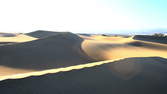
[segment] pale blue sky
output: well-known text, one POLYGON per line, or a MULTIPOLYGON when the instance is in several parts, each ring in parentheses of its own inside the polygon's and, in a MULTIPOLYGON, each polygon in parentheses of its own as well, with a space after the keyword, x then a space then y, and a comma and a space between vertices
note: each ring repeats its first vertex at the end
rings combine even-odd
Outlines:
POLYGON ((0 32, 29 32, 40 29, 57 31, 66 31, 79 32, 92 33, 96 32, 98 33, 105 32, 109 33, 111 32, 116 32, 120 30, 131 31, 136 30, 140 31, 141 30, 158 29, 162 29, 167 28, 167 0, 1 0, 0 3, 0 32))
POLYGON ((166 29, 167 25, 167 0, 104 0, 100 1, 105 3, 102 3, 107 6, 112 8, 114 11, 118 11, 120 14, 129 16, 130 17, 135 21, 141 25, 143 24, 143 27, 148 28, 161 28, 165 27, 166 29))

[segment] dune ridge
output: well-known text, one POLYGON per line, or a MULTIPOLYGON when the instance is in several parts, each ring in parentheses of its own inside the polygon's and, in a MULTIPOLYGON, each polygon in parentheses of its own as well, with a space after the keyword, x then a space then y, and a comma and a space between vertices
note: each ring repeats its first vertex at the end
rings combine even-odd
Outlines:
MULTIPOLYGON (((5 45, 0 47, 1 56, 0 59, 0 69, 2 69, 0 80, 25 78, 31 76, 37 76, 44 75, 50 73, 58 73, 64 71, 68 71, 90 67, 101 65, 108 63, 119 61, 123 59, 135 57, 160 57, 167 58, 167 45, 165 44, 150 42, 135 40, 134 41, 133 37, 127 38, 119 37, 97 36, 87 36, 81 35, 79 36, 75 34, 67 32, 57 33, 56 31, 56 34, 51 36, 49 34, 43 38, 41 38, 31 41, 16 44, 10 45, 5 45), (12 70, 12 72, 8 73, 4 72, 6 70, 12 70), (5 75, 5 73, 9 74, 11 75, 5 75)), ((35 34, 37 33, 40 35, 41 30, 40 32, 35 32, 35 34)), ((42 35, 44 32, 47 33, 45 32, 47 31, 42 31, 42 35)))
POLYGON ((102 93, 109 94, 113 93, 120 94, 155 94, 160 93, 164 94, 167 93, 167 75, 166 77, 167 69, 167 50, 167 45, 165 44, 135 40, 131 37, 127 38, 121 37, 97 36, 90 36, 78 35, 68 32, 63 33, 58 33, 52 36, 42 37, 36 40, 31 41, 17 44, 0 46, 0 50, 1 54, 0 59, 0 68, 6 75, 1 74, 0 79, 0 91, 6 94, 16 93, 17 94, 22 94, 27 93, 34 94, 38 93, 43 94, 49 93, 60 94, 104 94, 102 93), (13 73, 9 72, 12 71, 13 73))
POLYGON ((113 62, 118 61, 123 59, 125 58, 118 58, 120 59, 110 60, 95 62, 93 62, 85 64, 76 65, 62 68, 50 69, 39 71, 27 73, 16 74, 7 76, 4 76, 0 77, 0 81, 2 81, 8 79, 19 79, 32 76, 38 76, 47 74, 52 73, 66 72, 67 71, 76 70, 89 67, 92 67, 104 64, 113 62))
MULTIPOLYGON (((66 67, 58 68, 54 69, 50 69, 39 71, 32 72, 26 73, 17 74, 6 76, 4 76, 0 77, 0 81, 6 80, 9 79, 18 79, 25 78, 33 76, 39 76, 49 74, 51 73, 54 74, 52 73, 56 74, 54 73, 65 72, 75 70, 79 70, 85 68, 93 67, 95 66, 99 66, 104 64, 113 63, 118 61, 122 61, 130 58, 117 58, 119 59, 109 60, 101 61, 88 63, 86 64, 82 64, 66 67)), ((154 57, 144 57, 147 58, 156 58, 154 57)), ((162 61, 163 63, 163 59, 161 59, 162 61)), ((138 62, 140 62, 139 60, 138 62)), ((166 60, 165 62, 167 62, 166 60)))
POLYGON ((138 40, 142 40, 147 41, 160 43, 167 44, 167 36, 162 36, 164 37, 160 36, 157 36, 153 35, 155 36, 147 35, 135 35, 133 38, 133 39, 138 40))
POLYGON ((167 58, 167 45, 165 44, 151 42, 136 40, 133 39, 133 37, 127 38, 119 37, 115 37, 97 36, 91 36, 93 37, 88 37, 91 39, 86 38, 84 42, 83 40, 82 47, 83 49, 87 55, 97 60, 106 60, 120 58, 140 57, 154 57, 159 56, 165 58, 167 58))
POLYGON ((22 34, 18 34, 18 35, 10 37, 0 37, 0 42, 13 42, 17 43, 18 41, 18 43, 22 42, 26 42, 36 40, 37 38, 32 37, 22 34))
POLYGON ((18 35, 15 33, 6 33, 0 32, 0 37, 13 37, 18 35))
POLYGON ((26 33, 26 35, 37 38, 44 38, 57 35, 57 34, 61 34, 66 33, 68 32, 61 32, 51 31, 41 30, 37 30, 29 33, 26 33))
MULTIPOLYGON (((167 92, 167 80, 166 82, 167 75, 166 77, 167 69, 167 59, 165 59, 158 57, 150 57, 146 58, 129 58, 106 64, 103 64, 99 66, 94 66, 89 67, 90 65, 88 67, 82 68, 84 66, 73 66, 73 71, 72 68, 66 67, 69 69, 63 68, 67 72, 52 73, 39 76, 29 77, 28 77, 21 79, 17 79, 0 81, 0 91, 6 94, 16 93, 17 94, 22 94, 27 93, 34 94, 38 93, 43 94, 49 93, 56 94, 68 94, 66 93, 75 94, 104 94, 102 93, 109 94, 113 93, 120 94, 124 94, 122 93, 129 94, 166 94, 167 92)), ((101 63, 96 63, 99 64, 101 63)))
MULTIPOLYGON (((158 43, 149 42, 134 40, 133 37, 127 38, 119 37, 97 36, 89 36, 79 35, 79 36, 75 34, 67 32, 63 32, 61 33, 56 33, 56 35, 50 36, 32 41, 21 43, 10 45, 5 45, 1 47, 0 48, 1 55, 0 60, 0 68, 2 69, 1 75, 0 77, 7 76, 6 74, 10 74, 12 75, 21 73, 33 72, 45 70, 49 69, 53 69, 72 66, 77 65, 91 63, 98 61, 112 60, 128 58, 135 57, 160 57, 167 58, 167 45, 158 43), (5 72, 2 70, 12 70, 10 73, 5 72)), ((45 31, 41 31, 46 33, 48 33, 45 31)))
POLYGON ((64 32, 56 35, 45 38, 43 38, 32 41, 21 43, 16 43, 18 44, 0 46, 0 65, 3 68, 0 73, 1 73, 1 76, 5 76, 5 73, 7 73, 2 71, 6 69, 7 70, 13 70, 10 74, 14 73, 13 74, 17 73, 15 71, 24 70, 24 72, 35 71, 37 71, 49 69, 53 69, 57 68, 70 66, 75 65, 88 63, 97 61, 87 56, 84 52, 81 47, 81 42, 82 44, 83 39, 72 33, 64 32))

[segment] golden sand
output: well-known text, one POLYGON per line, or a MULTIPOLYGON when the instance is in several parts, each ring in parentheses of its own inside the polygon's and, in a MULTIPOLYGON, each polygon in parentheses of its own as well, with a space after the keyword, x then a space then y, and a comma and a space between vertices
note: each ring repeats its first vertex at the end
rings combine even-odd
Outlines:
POLYGON ((96 36, 90 36, 91 40, 85 39, 85 40, 82 44, 83 51, 84 50, 87 54, 87 55, 95 59, 100 60, 107 60, 121 58, 139 57, 153 57, 155 56, 160 57, 167 58, 167 45, 165 44, 156 43, 143 41, 135 40, 132 39, 132 37, 128 38, 118 37, 114 37, 96 36), (140 43, 144 45, 142 45, 140 47, 140 43), (132 45, 130 45, 134 43, 136 44, 132 45))
MULTIPOLYGON (((84 37, 80 36, 85 39, 83 43, 82 44, 82 50, 90 57, 99 60, 99 62, 95 62, 86 64, 76 65, 63 68, 52 69, 48 70, 38 71, 19 69, 15 69, 2 66, 0 68, 7 71, 5 71, 1 72, 0 79, 0 80, 11 79, 15 79, 27 77, 32 76, 37 76, 46 74, 51 73, 56 73, 64 71, 69 71, 75 69, 80 69, 88 67, 91 67, 104 64, 107 63, 109 63, 126 58, 135 57, 153 57, 155 56, 160 57, 167 58, 167 45, 165 44, 155 43, 151 42, 139 41, 133 40, 133 38, 132 37, 128 38, 118 37, 113 37, 97 36, 93 36, 87 37, 89 36, 84 37), (140 45, 140 43, 144 44, 145 45, 140 45)), ((31 39, 33 40, 34 38, 27 37, 27 39, 24 35, 24 41, 26 41, 31 39)), ((16 41, 18 40, 19 42, 19 38, 18 37, 14 40, 16 41)), ((10 40, 11 42, 11 39, 8 39, 8 41, 10 40)))
POLYGON ((18 34, 20 35, 17 35, 13 37, 0 37, 0 42, 24 42, 36 40, 37 38, 32 37, 22 34, 18 34))

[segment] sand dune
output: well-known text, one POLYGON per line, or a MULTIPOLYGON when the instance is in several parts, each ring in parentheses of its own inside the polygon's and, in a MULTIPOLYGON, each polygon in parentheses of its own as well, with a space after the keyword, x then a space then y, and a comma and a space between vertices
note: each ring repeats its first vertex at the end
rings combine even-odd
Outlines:
POLYGON ((167 58, 167 45, 165 44, 150 42, 142 41, 138 40, 134 40, 132 37, 128 38, 118 37, 113 37, 97 36, 93 36, 89 38, 91 39, 86 38, 82 44, 82 47, 83 49, 88 55, 89 56, 97 60, 105 60, 121 58, 138 57, 147 57, 158 56, 162 57, 167 58))
POLYGON ((85 63, 89 63, 95 61, 87 56, 82 50, 80 46, 81 46, 82 38, 81 38, 74 34, 70 33, 58 33, 60 34, 46 38, 44 38, 28 42, 18 44, 1 46, 0 49, 0 65, 4 67, 3 68, 0 73, 2 74, 5 67, 9 69, 10 67, 14 72, 15 68, 18 72, 18 69, 24 70, 24 71, 28 70, 27 72, 31 71, 29 70, 35 70, 33 71, 39 70, 50 69, 55 68, 66 67, 68 66, 81 64, 85 63))
MULTIPOLYGON (((19 74, 28 73, 34 72, 34 70, 28 70, 22 69, 12 68, 4 66, 0 66, 0 71, 1 69, 0 74, 0 79, 4 78, 5 75, 6 76, 11 76, 15 74, 19 74)), ((6 80, 7 77, 5 77, 6 80)))
POLYGON ((115 62, 110 63, 99 66, 77 70, 73 70, 68 72, 63 72, 55 74, 50 74, 34 77, 29 77, 22 79, 9 80, 1 81, 0 84, 0 91, 4 94, 12 94, 10 93, 17 94, 50 94, 113 94, 166 94, 167 92, 167 75, 166 77, 167 69, 167 60, 162 58, 156 57, 152 57, 150 58, 131 58, 122 60, 115 62))
MULTIPOLYGON (((66 32, 61 33, 56 32, 52 35, 50 32, 46 34, 46 31, 40 31, 31 33, 34 37, 38 37, 30 41, 29 37, 23 41, 20 43, 9 45, 0 46, 0 79, 5 81, 0 81, 0 91, 5 94, 9 94, 13 93, 22 94, 27 93, 34 94, 38 93, 43 94, 50 93, 59 94, 64 94, 68 93, 73 94, 112 94, 110 93, 119 94, 148 94, 167 93, 167 83, 166 79, 167 67, 167 60, 163 58, 167 58, 167 44, 164 44, 152 42, 138 40, 134 40, 133 37, 125 38, 120 36, 116 37, 105 36, 97 35, 88 36, 82 35, 77 35, 72 33, 66 32), (12 80, 6 80, 8 79, 14 79, 12 80)), ((16 39, 19 40, 18 35, 16 39)), ((23 35, 24 37, 27 35, 23 35)))
POLYGON ((0 43, 4 42, 2 43, 9 42, 16 42, 14 43, 19 42, 26 42, 36 40, 37 38, 32 37, 22 34, 20 34, 15 36, 9 37, 0 37, 0 43))
POLYGON ((155 36, 147 35, 135 35, 133 38, 133 39, 138 40, 149 41, 154 42, 167 44, 167 36, 165 37, 166 36, 162 37, 155 36))
MULTIPOLYGON (((26 34, 26 35, 37 38, 45 38, 51 36, 53 36, 64 32, 58 32, 50 31, 40 30, 36 30, 38 31, 31 32, 26 34)), ((66 33, 65 31, 64 33, 66 33)))
POLYGON ((13 37, 18 35, 14 33, 6 33, 0 32, 0 37, 13 37))
MULTIPOLYGON (((0 49, 0 67, 1 71, 0 73, 0 77, 7 76, 13 74, 28 73, 26 72, 39 71, 49 69, 53 69, 58 68, 65 67, 82 64, 94 62, 94 61, 113 60, 122 58, 141 57, 153 57, 155 56, 167 58, 167 45, 158 43, 135 40, 134 41, 133 37, 128 38, 118 37, 113 37, 97 35, 87 36, 81 35, 77 36, 77 35, 71 33, 65 32, 60 33, 56 32, 56 34, 51 36, 49 34, 48 36, 37 40, 22 43, 11 45, 1 46, 0 49), (8 70, 12 70, 13 71, 8 71, 8 70)), ((46 34, 46 31, 36 31, 38 32, 33 32, 36 34, 46 34)), ((15 38, 18 39, 20 38, 15 38)))

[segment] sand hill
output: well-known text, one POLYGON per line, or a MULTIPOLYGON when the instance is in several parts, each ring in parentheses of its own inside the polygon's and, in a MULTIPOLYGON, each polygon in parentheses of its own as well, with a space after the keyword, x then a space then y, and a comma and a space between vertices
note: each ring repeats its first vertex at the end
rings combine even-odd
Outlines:
MULTIPOLYGON (((37 38, 45 38, 51 36, 57 35, 58 34, 63 32, 48 31, 42 30, 36 30, 38 31, 31 32, 26 34, 26 35, 37 38)), ((64 33, 66 33, 65 31, 64 33)))
POLYGON ((0 39, 0 43, 2 44, 6 43, 10 43, 15 42, 13 43, 22 42, 26 42, 36 40, 37 38, 32 37, 22 34, 18 34, 18 35, 7 37, 1 36, 0 39))
POLYGON ((14 33, 4 33, 0 32, 0 37, 13 37, 18 35, 14 33))
POLYGON ((120 37, 112 37, 100 36, 95 35, 97 36, 92 36, 88 37, 88 36, 81 37, 85 39, 83 43, 82 42, 82 47, 85 52, 86 53, 91 57, 97 60, 106 60, 122 58, 139 57, 147 57, 158 56, 162 57, 167 58, 167 44, 156 43, 154 42, 150 42, 138 40, 134 40, 133 37, 128 38, 120 37))
POLYGON ((11 45, 1 46, 0 49, 0 64, 2 68, 0 74, 1 72, 1 76, 5 75, 3 71, 3 70, 9 70, 8 73, 14 74, 19 72, 15 72, 15 70, 20 72, 19 70, 21 69, 21 71, 24 70, 32 71, 33 70, 41 70, 54 68, 65 67, 73 65, 81 64, 86 63, 93 62, 94 60, 90 58, 82 51, 81 47, 81 43, 83 40, 83 39, 76 35, 71 33, 60 33, 56 35, 49 37, 36 40, 28 42, 11 45), (10 69, 10 71, 9 68, 11 68, 13 69, 10 69))
POLYGON ((32 41, 19 43, 11 45, 0 46, 0 71, 0 79, 5 81, 0 81, 0 90, 5 94, 9 94, 13 93, 22 94, 27 93, 34 94, 38 93, 43 94, 51 93, 56 94, 68 94, 66 93, 75 94, 112 94, 110 93, 119 94, 163 94, 167 93, 167 84, 166 77, 167 70, 166 66, 167 62, 167 54, 167 44, 164 44, 133 39, 133 37, 129 37, 127 38, 119 36, 118 37, 110 36, 93 35, 89 36, 83 35, 77 35, 72 33, 66 32, 63 33, 57 32, 52 35, 47 35, 37 32, 38 38, 32 41), (14 80, 6 80, 8 79, 16 79, 14 80), (98 61, 100 62, 93 62, 98 61))
POLYGON ((68 72, 64 72, 55 74, 49 74, 36 77, 28 77, 23 79, 7 80, 0 82, 0 91, 4 93, 5 94, 12 94, 10 93, 17 94, 64 94, 166 94, 167 92, 167 74, 166 76, 167 70, 167 59, 165 59, 157 57, 152 57, 148 58, 131 58, 122 60, 115 62, 110 63, 99 66, 77 70, 73 70, 68 72))
POLYGON ((65 32, 59 33, 58 32, 54 35, 50 36, 39 39, 32 41, 11 45, 1 46, 0 49, 0 65, 1 63, 0 69, 2 70, 0 76, 4 76, 13 74, 17 74, 42 70, 49 69, 53 69, 63 67, 71 66, 81 64, 90 63, 94 61, 112 60, 125 58, 138 57, 153 57, 155 56, 167 58, 167 45, 165 44, 150 42, 142 41, 138 40, 134 40, 133 37, 128 38, 120 37, 122 36, 115 37, 96 35, 88 36, 80 35, 80 37, 74 34, 67 32, 65 32))
POLYGON ((138 40, 149 41, 154 42, 167 44, 167 36, 161 37, 148 35, 135 35, 133 38, 133 39, 138 40))

